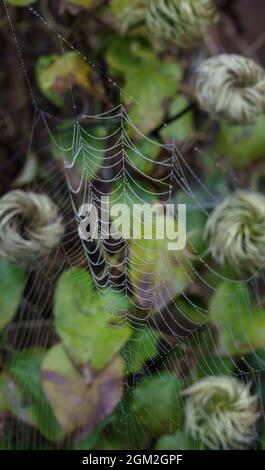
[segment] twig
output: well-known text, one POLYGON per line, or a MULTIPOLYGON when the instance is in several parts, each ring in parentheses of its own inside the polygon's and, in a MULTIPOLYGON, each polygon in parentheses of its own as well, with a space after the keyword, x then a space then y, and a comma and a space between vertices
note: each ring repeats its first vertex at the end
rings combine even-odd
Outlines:
POLYGON ((181 111, 176 114, 176 115, 169 117, 163 121, 161 125, 160 125, 155 129, 151 132, 151 135, 157 136, 162 129, 168 125, 184 116, 186 113, 195 109, 197 104, 195 102, 191 102, 188 106, 181 111))

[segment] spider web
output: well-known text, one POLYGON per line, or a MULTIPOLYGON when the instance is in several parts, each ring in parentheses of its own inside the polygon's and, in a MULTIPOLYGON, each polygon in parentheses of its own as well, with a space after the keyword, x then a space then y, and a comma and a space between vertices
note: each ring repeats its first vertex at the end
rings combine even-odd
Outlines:
MULTIPOLYGON (((206 324, 210 310, 198 300, 198 288, 210 295, 214 295, 219 280, 234 282, 234 292, 227 299, 227 308, 237 308, 237 288, 239 281, 209 264, 207 246, 201 252, 193 241, 193 233, 188 233, 189 252, 184 252, 184 260, 176 253, 172 254, 184 276, 189 282, 177 296, 171 294, 166 281, 152 287, 150 303, 145 308, 145 291, 149 289, 148 281, 136 299, 134 294, 137 287, 131 280, 129 271, 131 242, 127 239, 82 241, 77 233, 80 221, 79 208, 83 203, 92 203, 100 210, 100 197, 108 195, 113 203, 121 202, 142 204, 149 200, 155 200, 167 204, 172 203, 176 206, 180 191, 186 202, 188 214, 195 213, 206 220, 215 206, 221 201, 222 197, 205 183, 175 142, 166 144, 151 137, 146 137, 133 122, 123 100, 125 91, 90 60, 78 51, 33 7, 28 7, 28 11, 44 25, 57 40, 63 53, 74 49, 95 70, 119 92, 120 101, 105 112, 91 114, 85 109, 76 117, 77 104, 74 90, 71 85, 71 98, 74 117, 61 119, 46 112, 38 106, 16 34, 6 3, 2 0, 8 19, 35 112, 29 142, 28 155, 38 155, 38 161, 43 160, 42 171, 47 177, 40 190, 48 193, 57 204, 63 217, 65 228, 65 236, 62 242, 45 264, 39 264, 37 271, 29 273, 26 288, 21 306, 14 320, 9 324, 1 338, 1 349, 7 354, 34 346, 50 348, 57 339, 51 314, 55 284, 63 271, 76 266, 84 266, 91 274, 100 297, 102 289, 107 292, 117 288, 127 305, 119 311, 120 324, 129 321, 133 331, 148 330, 149 336, 133 337, 130 347, 125 348, 123 354, 133 366, 139 350, 148 351, 150 345, 156 338, 156 331, 161 332, 158 354, 147 362, 143 368, 124 378, 124 393, 126 397, 118 406, 114 417, 104 429, 105 443, 124 440, 136 449, 145 448, 145 423, 140 427, 141 411, 126 404, 133 397, 138 383, 147 384, 155 375, 163 380, 163 374, 167 371, 173 375, 164 380, 190 382, 198 380, 198 370, 196 366, 199 360, 201 376, 215 374, 215 368, 209 359, 213 356, 219 357, 221 373, 230 374, 232 364, 233 374, 244 380, 253 382, 253 390, 260 395, 260 410, 264 421, 263 399, 261 395, 265 355, 252 349, 251 360, 246 357, 235 358, 222 356, 216 346, 216 332, 206 324), (155 149, 159 158, 151 159, 144 146, 140 149, 135 142, 144 142, 155 149), (152 173, 145 172, 139 161, 152 166, 152 173), (46 155, 51 152, 58 158, 55 162, 46 155), (39 135, 43 135, 41 143, 36 144, 39 135), (187 315, 187 305, 194 316, 187 315)), ((30 448, 49 448, 50 444, 35 428, 25 431, 14 418, 9 418, 5 447, 30 448)), ((262 310, 262 295, 265 275, 258 273, 243 281, 252 293, 258 307, 262 310)), ((64 447, 95 448, 98 444, 88 436, 76 445, 69 439, 64 440, 64 447)), ((21 414, 21 406, 11 386, 10 395, 14 410, 21 414)), ((143 121, 149 112, 130 95, 131 100, 141 109, 143 121)), ((192 144, 195 157, 202 160, 204 153, 192 144)), ((172 406, 172 430, 165 428, 165 435, 175 431, 174 410, 172 406)), ((255 439, 251 446, 258 446, 261 438, 254 429, 255 439)), ((246 307, 251 318, 251 300, 245 298, 246 307)), ((146 402, 153 400, 153 394, 146 390, 146 402)), ((175 276, 172 267, 168 265, 169 278, 175 276)), ((244 328, 239 309, 238 324, 244 328)), ((180 403, 176 398, 177 407, 184 408, 184 401, 180 403)), ((150 414, 153 423, 156 419, 154 409, 150 414)), ((251 343, 245 330, 245 343, 251 343)), ((238 341, 234 336, 233 342, 236 349, 238 341)), ((233 182, 236 188, 237 182, 234 177, 233 182)))

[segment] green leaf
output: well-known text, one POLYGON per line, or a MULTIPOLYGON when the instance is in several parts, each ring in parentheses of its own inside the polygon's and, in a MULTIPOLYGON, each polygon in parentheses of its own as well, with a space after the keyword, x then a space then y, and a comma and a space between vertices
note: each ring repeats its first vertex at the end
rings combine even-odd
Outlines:
POLYGON ((8 263, 7 261, 0 257, 0 331, 5 327, 7 323, 11 321, 21 301, 26 282, 26 273, 17 267, 8 263))
POLYGON ((182 387, 182 380, 178 379, 174 376, 164 372, 153 376, 148 377, 137 386, 134 392, 133 397, 132 411, 134 412, 136 420, 147 430, 152 433, 152 437, 158 437, 177 430, 183 417, 183 408, 182 401, 180 394, 182 387))
POLYGON ((260 448, 261 450, 265 450, 265 432, 264 430, 260 438, 260 448))
POLYGON ((123 181, 116 181, 113 185, 109 196, 110 198, 110 209, 115 205, 123 204, 127 206, 129 213, 121 211, 121 214, 114 215, 116 217, 111 216, 112 222, 114 223, 115 229, 119 231, 121 235, 125 238, 129 230, 131 239, 133 236, 133 215, 134 205, 150 204, 151 205, 157 203, 157 197, 154 188, 139 179, 135 178, 133 181, 129 180, 124 183, 123 181))
POLYGON ((115 409, 114 411, 104 423, 108 425, 104 427, 104 433, 102 433, 93 449, 104 450, 126 450, 145 449, 150 448, 152 437, 152 431, 145 429, 142 426, 138 421, 135 414, 132 409, 133 396, 132 391, 127 388, 127 393, 125 392, 122 400, 115 409))
POLYGON ((246 354, 254 350, 260 349, 265 346, 265 310, 253 311, 251 304, 250 295, 246 285, 238 282, 223 282, 218 287, 210 302, 210 315, 212 320, 217 326, 219 333, 217 348, 220 354, 237 355, 241 355, 246 354))
POLYGON ((45 355, 45 351, 40 349, 34 349, 22 350, 14 354, 10 363, 8 366, 8 370, 14 379, 20 391, 29 401, 30 408, 36 425, 40 431, 47 439, 54 440, 58 440, 61 436, 61 430, 55 419, 51 409, 46 399, 41 385, 40 374, 41 364, 45 355))
POLYGON ((132 169, 138 171, 140 174, 147 175, 151 174, 155 166, 155 162, 160 152, 160 148, 158 142, 155 140, 143 139, 134 145, 130 144, 130 147, 128 144, 128 148, 125 148, 125 156, 130 165, 132 169))
POLYGON ((10 410, 10 404, 8 396, 8 386, 9 380, 7 375, 3 373, 0 376, 0 416, 4 413, 10 410))
POLYGON ((92 374, 89 379, 78 371, 72 363, 61 344, 57 344, 51 349, 47 353, 42 365, 42 369, 41 374, 43 387, 57 419, 66 435, 76 432, 87 434, 93 430, 97 424, 104 420, 112 411, 121 398, 122 393, 123 364, 120 357, 116 357, 106 368, 95 375, 92 374))
POLYGON ((106 129, 102 127, 89 128, 88 126, 83 126, 79 123, 69 123, 59 126, 56 139, 52 143, 52 152, 55 158, 68 164, 68 168, 75 167, 80 178, 84 178, 88 181, 90 181, 95 177, 103 162, 105 151, 105 143, 106 129))
POLYGON ((102 307, 109 321, 113 324, 119 324, 124 317, 124 314, 128 312, 133 306, 126 292, 123 292, 113 288, 102 288, 96 293, 95 304, 98 297, 99 307, 102 311, 102 307))
POLYGON ((25 7, 34 3, 36 3, 37 0, 6 0, 6 3, 14 6, 21 7, 25 7))
POLYGON ((167 435, 160 438, 157 442, 155 448, 155 450, 159 450, 163 451, 170 450, 200 450, 202 447, 200 443, 195 441, 186 433, 182 431, 177 431, 175 434, 167 435))
POLYGON ((132 336, 126 344, 123 350, 123 357, 125 358, 126 366, 126 374, 131 374, 140 370, 144 366, 145 362, 151 360, 157 355, 158 351, 158 342, 160 337, 160 333, 151 328, 145 326, 137 328, 132 336))
POLYGON ((105 422, 108 421, 108 417, 105 421, 104 419, 100 424, 95 427, 92 432, 88 432, 85 436, 83 436, 75 442, 73 444, 71 448, 74 450, 95 450, 97 442, 99 441, 102 435, 103 431, 105 427, 105 422))
MULTIPOLYGON (((160 133, 162 137, 165 141, 173 141, 177 143, 182 143, 191 138, 194 132, 193 121, 193 113, 190 111, 185 113, 182 117, 178 118, 174 121, 165 127, 160 133)), ((189 103, 186 97, 180 94, 173 100, 169 108, 169 117, 173 117, 188 107, 189 103)))
POLYGON ((23 395, 21 390, 13 378, 6 373, 2 373, 0 376, 0 418, 7 413, 10 414, 17 419, 20 423, 24 423, 29 426, 38 427, 38 422, 35 418, 34 413, 34 407, 32 406, 32 402, 26 394, 23 395))
POLYGON ((169 250, 169 240, 164 233, 164 238, 159 239, 163 232, 159 233, 165 222, 164 216, 158 217, 153 221, 145 219, 142 225, 141 239, 134 239, 131 244, 129 274, 133 289, 138 305, 149 313, 150 309, 155 310, 160 310, 170 302, 178 295, 192 282, 191 267, 187 258, 187 252, 183 251, 176 251, 169 250), (154 230, 157 221, 158 223, 160 218, 160 225, 151 239, 144 237, 144 229, 150 224, 154 230))
POLYGON ((216 206, 220 200, 224 199, 231 191, 228 179, 224 177, 221 165, 219 165, 219 156, 215 149, 209 149, 205 148, 203 152, 203 158, 200 159, 200 163, 203 167, 202 172, 202 186, 197 190, 192 190, 192 194, 190 197, 193 201, 193 206, 197 199, 199 201, 203 209, 208 212, 208 211, 216 206), (204 189, 207 188, 207 191, 204 189))
POLYGON ((79 268, 73 268, 63 273, 58 282, 55 294, 55 322, 56 330, 61 340, 75 362, 82 365, 87 363, 96 370, 100 370, 108 364, 128 339, 131 333, 129 326, 120 326, 111 324, 112 317, 118 312, 112 310, 117 308, 117 297, 112 294, 110 296, 105 292, 101 297, 94 288, 94 282, 91 276, 86 270, 79 268))
POLYGON ((223 356, 207 356, 198 359, 196 366, 197 374, 199 378, 206 377, 213 375, 213 376, 222 375, 231 375, 235 366, 235 362, 231 357, 223 356))
POLYGON ((2 382, 1 386, 4 387, 0 392, 0 402, 2 402, 0 405, 0 411, 7 412, 9 411, 12 416, 19 420, 19 423, 23 423, 29 426, 38 427, 38 423, 34 415, 34 411, 31 400, 26 397, 15 382, 13 378, 3 374, 5 383, 2 382), (1 406, 5 406, 5 410, 1 410, 1 406), (2 401, 5 400, 5 402, 2 401))
MULTIPOLYGON (((107 60, 112 73, 125 78, 124 95, 125 104, 130 107, 129 116, 138 130, 146 134, 159 125, 164 115, 163 103, 168 99, 173 98, 177 91, 182 74, 180 65, 175 62, 165 61, 160 60, 146 42, 137 38, 128 38, 123 37, 114 39, 107 54, 107 60)), ((136 134, 132 129, 131 133, 136 134)))
POLYGON ((209 203, 206 198, 208 195, 205 196, 205 191, 200 192, 199 190, 193 191, 192 195, 188 194, 184 191, 181 190, 176 193, 175 202, 176 205, 181 204, 185 204, 187 212, 187 237, 189 244, 189 246, 194 255, 197 256, 207 248, 205 243, 203 239, 203 233, 204 229, 207 219, 207 203, 209 203))
POLYGON ((57 107, 63 107, 64 103, 64 95, 74 84, 84 89, 89 93, 92 91, 92 86, 90 82, 90 67, 84 59, 76 51, 70 51, 60 55, 53 54, 42 56, 38 59, 36 66, 36 79, 39 89, 48 100, 57 107))
MULTIPOLYGON (((264 411, 265 405, 265 349, 263 349, 252 352, 244 356, 243 360, 239 363, 240 371, 241 372, 245 373, 249 383, 255 384, 255 394, 257 395, 259 403, 259 409, 264 411)), ((262 426, 258 426, 258 432, 260 432, 262 427, 265 432, 264 421, 259 423, 262 426)))
POLYGON ((265 139, 265 134, 264 130, 265 122, 265 115, 263 115, 258 118, 254 124, 247 126, 233 126, 226 124, 222 125, 218 138, 216 148, 218 152, 222 154, 227 162, 237 168, 243 168, 256 161, 264 155, 265 139))
POLYGON ((94 8, 100 4, 101 2, 101 0, 67 0, 68 2, 72 4, 80 7, 85 9, 94 8))
MULTIPOLYGON (((181 296, 175 300, 174 305, 175 308, 172 308, 172 313, 180 327, 184 319, 184 326, 188 320, 193 323, 202 325, 208 322, 209 318, 205 311, 204 306, 200 303, 200 299, 196 298, 194 302, 192 298, 186 300, 185 296, 181 296)), ((189 337, 189 341, 192 339, 189 337)))
POLYGON ((116 181, 112 186, 110 196, 110 206, 121 203, 126 204, 129 208, 131 214, 133 211, 133 206, 136 204, 153 204, 157 201, 157 197, 155 193, 155 189, 150 185, 147 184, 139 179, 135 178, 133 181, 130 180, 125 183, 122 181, 116 181))
MULTIPOLYGON (((253 372, 262 371, 264 376, 265 364, 265 349, 260 349, 262 350, 257 350, 248 354, 244 357, 245 361, 244 362, 244 366, 248 365, 247 366, 247 372, 253 372)), ((264 389, 264 397, 265 395, 265 387, 264 389)), ((265 380, 265 375, 264 378, 265 380)))

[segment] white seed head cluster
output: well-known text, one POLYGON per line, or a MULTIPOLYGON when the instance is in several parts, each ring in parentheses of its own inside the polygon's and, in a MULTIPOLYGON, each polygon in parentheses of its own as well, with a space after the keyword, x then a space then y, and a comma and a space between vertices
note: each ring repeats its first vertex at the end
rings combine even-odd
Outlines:
POLYGON ((226 198, 211 214, 206 225, 204 233, 204 238, 209 241, 211 254, 216 261, 221 265, 231 265, 238 273, 253 273, 257 270, 263 268, 265 264, 265 197, 260 194, 239 190, 226 198))
POLYGON ((204 36, 212 25, 216 22, 217 18, 216 10, 212 0, 151 0, 146 19, 149 29, 153 32, 155 36, 165 39, 181 48, 189 48, 195 46, 202 41, 204 36))
POLYGON ((118 18, 120 27, 123 32, 127 31, 131 28, 144 23, 155 38, 165 40, 182 48, 189 48, 195 46, 201 41, 208 30, 217 20, 217 15, 213 0, 132 0, 128 1, 120 0, 113 0, 113 9, 118 18))
POLYGON ((236 124, 245 125, 252 123, 261 114, 265 112, 265 70, 252 60, 236 54, 221 54, 205 61, 199 66, 197 75, 196 86, 196 94, 200 107, 207 112, 214 118, 236 124))
POLYGON ((257 408, 257 397, 250 394, 250 384, 246 384, 235 378, 228 376, 213 376, 202 379, 184 391, 183 394, 186 398, 185 409, 185 423, 186 431, 195 439, 197 439, 210 449, 237 449, 249 443, 253 440, 253 426, 258 417, 257 408))
POLYGON ((150 4, 150 0, 112 0, 112 9, 117 18, 119 27, 122 33, 126 33, 132 28, 134 28, 145 23, 146 19, 146 14, 148 10, 150 4))
POLYGON ((41 259, 45 258, 53 248, 57 246, 64 232, 64 228, 57 207, 51 199, 46 194, 40 194, 18 190, 14 190, 9 192, 0 199, 0 255, 12 262, 22 266, 32 267, 41 259))

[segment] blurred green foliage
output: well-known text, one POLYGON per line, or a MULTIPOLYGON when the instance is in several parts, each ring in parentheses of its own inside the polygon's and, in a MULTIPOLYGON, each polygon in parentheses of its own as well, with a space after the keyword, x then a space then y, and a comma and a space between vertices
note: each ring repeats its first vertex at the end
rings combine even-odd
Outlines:
POLYGON ((226 162, 235 167, 242 168, 249 166, 252 163, 264 156, 265 136, 264 130, 265 126, 265 116, 261 115, 254 124, 247 126, 233 126, 226 124, 222 124, 219 134, 217 138, 216 146, 218 153, 224 156, 226 162))
MULTIPOLYGON (((28 273, 0 258, 0 417, 4 424, 4 435, 0 437, 0 448, 87 449, 116 450, 120 449, 195 450, 205 448, 186 432, 184 388, 199 379, 210 376, 246 374, 253 382, 253 389, 259 398, 261 406, 265 406, 265 322, 263 276, 245 280, 236 278, 232 268, 219 269, 211 258, 204 236, 205 224, 211 212, 237 185, 251 187, 254 164, 262 164, 265 146, 264 115, 250 126, 232 126, 205 118, 194 102, 193 76, 198 57, 195 50, 184 55, 175 48, 152 42, 140 15, 129 32, 121 35, 116 15, 125 4, 123 0, 104 2, 97 0, 67 0, 54 3, 50 15, 67 37, 61 54, 41 36, 40 54, 26 57, 32 68, 29 74, 34 76, 34 93, 56 125, 49 129, 47 143, 42 133, 38 134, 38 144, 32 151, 39 165, 42 145, 51 155, 51 161, 66 169, 67 177, 81 187, 84 180, 97 197, 109 194, 111 208, 116 204, 127 204, 128 211, 115 226, 121 236, 118 254, 101 242, 88 251, 85 243, 78 249, 73 234, 76 226, 67 227, 68 242, 64 245, 58 263, 50 257, 44 269, 54 269, 48 290, 35 273, 28 273), (122 240, 132 224, 133 205, 162 203, 186 204, 187 210, 187 246, 183 252, 169 251, 167 238, 122 240), (23 325, 32 325, 36 319, 49 323, 49 332, 43 340, 33 327, 27 343, 23 325), (73 117, 77 111, 73 105, 69 113, 67 98, 77 91, 83 100, 81 114, 73 117), (104 259, 105 272, 111 281, 106 288, 99 261, 101 255, 104 259), (47 294, 47 317, 40 318, 47 294), (43 291, 39 304, 34 296, 40 287, 43 291), (113 108, 117 114, 115 119, 106 119, 113 108), (67 50, 68 39, 75 44, 74 49, 67 50), (30 309, 26 301, 29 295, 34 308, 30 309), (92 121, 93 114, 105 118, 92 121), (17 337, 13 332, 12 326, 18 327, 17 337), (68 249, 75 261, 68 260, 68 249), (78 250, 86 256, 76 256, 78 250)), ((36 183, 37 190, 53 185, 45 172, 36 171, 25 183, 26 187, 36 183)), ((8 5, 29 6, 35 0, 7 0, 8 5)), ((265 428, 260 419, 257 426, 259 437, 265 439, 265 428)), ((20 35, 26 27, 27 19, 17 21, 20 35)), ((141 235, 148 224, 153 222, 140 221, 141 235)), ((67 208, 67 216, 73 218, 71 203, 67 208)), ((64 191, 56 183, 54 193, 64 191)), ((75 204, 76 190, 71 202, 75 204)), ((80 199, 86 201, 86 192, 80 199)))
POLYGON ((139 132, 146 134, 159 125, 164 114, 162 103, 166 99, 172 99, 176 94, 182 75, 181 68, 179 64, 173 61, 160 61, 154 52, 147 44, 144 40, 135 38, 123 38, 121 39, 114 39, 107 54, 107 60, 109 65, 110 73, 115 76, 122 77, 125 81, 125 85, 123 89, 123 97, 124 101, 130 108, 129 117, 136 129, 131 129, 130 132, 137 136, 139 132), (145 120, 142 119, 143 112, 145 112, 145 120))

